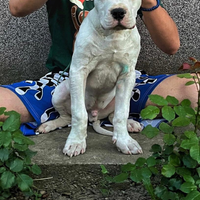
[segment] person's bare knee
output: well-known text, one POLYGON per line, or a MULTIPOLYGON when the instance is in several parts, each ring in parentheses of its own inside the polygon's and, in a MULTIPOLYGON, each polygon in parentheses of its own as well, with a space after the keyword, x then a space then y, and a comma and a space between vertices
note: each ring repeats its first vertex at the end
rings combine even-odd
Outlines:
MULTIPOLYGON (((197 89, 195 84, 188 86, 184 85, 189 81, 189 79, 176 77, 178 76, 176 75, 168 77, 164 80, 153 90, 152 94, 157 94, 164 97, 164 98, 168 96, 168 95, 173 96, 179 100, 179 102, 180 102, 185 99, 189 99, 191 101, 191 105, 193 108, 197 107, 197 103, 198 99, 197 89)), ((146 106, 151 105, 152 105, 152 102, 148 99, 147 103, 146 101, 146 106)))
MULTIPOLYGON (((8 89, 6 88, 0 87, 0 107, 5 107, 7 112, 13 110, 17 112, 21 115, 21 121, 22 123, 34 121, 33 117, 32 116, 26 108, 22 102, 18 97, 18 96, 8 89)), ((4 121, 7 117, 6 116, 0 115, 0 121, 4 121)))

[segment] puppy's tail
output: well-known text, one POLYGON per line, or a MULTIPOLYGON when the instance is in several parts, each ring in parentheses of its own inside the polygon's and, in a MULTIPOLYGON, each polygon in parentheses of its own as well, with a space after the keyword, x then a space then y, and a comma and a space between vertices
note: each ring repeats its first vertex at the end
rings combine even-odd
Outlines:
POLYGON ((113 136, 113 132, 109 131, 105 129, 100 126, 100 120, 96 120, 98 121, 94 121, 92 125, 94 130, 98 133, 103 135, 112 136, 113 136))

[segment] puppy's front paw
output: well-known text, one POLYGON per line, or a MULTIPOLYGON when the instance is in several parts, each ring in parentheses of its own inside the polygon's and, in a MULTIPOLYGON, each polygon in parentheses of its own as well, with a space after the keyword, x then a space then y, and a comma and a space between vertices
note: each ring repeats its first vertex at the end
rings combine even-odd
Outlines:
POLYGON ((86 139, 79 140, 78 138, 70 139, 69 137, 67 140, 64 148, 63 151, 64 154, 69 156, 70 157, 76 156, 82 154, 86 151, 86 139))
POLYGON ((128 132, 137 132, 135 133, 140 132, 141 132, 143 128, 141 124, 138 122, 132 119, 128 119, 127 122, 127 126, 128 132))
POLYGON ((116 144, 116 145, 119 151, 120 151, 125 154, 139 154, 143 153, 142 149, 138 143, 138 142, 128 135, 126 136, 121 136, 117 138, 113 137, 114 144, 115 142, 116 144))

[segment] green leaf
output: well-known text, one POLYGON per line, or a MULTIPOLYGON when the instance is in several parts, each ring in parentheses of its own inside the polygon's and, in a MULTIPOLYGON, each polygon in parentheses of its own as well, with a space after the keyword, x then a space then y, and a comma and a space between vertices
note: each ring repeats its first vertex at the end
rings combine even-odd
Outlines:
POLYGON ((180 199, 177 193, 176 192, 166 191, 165 191, 162 197, 162 200, 180 200, 180 199))
POLYGON ((196 137, 196 133, 193 131, 185 131, 184 134, 187 138, 192 139, 190 138, 196 137))
POLYGON ((199 141, 196 135, 195 136, 189 139, 182 140, 180 147, 184 148, 185 149, 189 149, 193 146, 198 146, 199 145, 199 141))
POLYGON ((162 97, 163 96, 157 95, 149 95, 149 99, 154 103, 160 106, 164 106, 168 105, 168 104, 167 100, 162 97))
POLYGON ((175 97, 167 95, 169 96, 166 97, 166 101, 167 100, 169 105, 171 105, 175 106, 179 104, 178 98, 177 100, 175 97))
POLYGON ((172 190, 176 189, 176 190, 180 189, 182 182, 182 180, 174 178, 170 179, 169 182, 170 188, 172 188, 172 190))
POLYGON ((159 125, 159 129, 164 133, 170 134, 173 133, 174 129, 175 128, 171 126, 164 122, 163 122, 159 125))
POLYGON ((27 149, 24 153, 29 157, 31 158, 35 156, 35 155, 38 153, 29 149, 27 149))
POLYGON ((149 168, 152 173, 152 174, 157 175, 159 174, 159 172, 157 168, 153 166, 151 167, 149 167, 149 168))
POLYGON ((140 183, 142 180, 141 170, 139 169, 135 169, 135 170, 131 172, 130 177, 130 178, 133 182, 140 183))
POLYGON ((185 107, 186 106, 187 107, 191 106, 191 101, 188 99, 184 99, 181 103, 181 105, 185 107))
POLYGON ((3 125, 3 127, 2 125, 4 131, 8 131, 12 132, 18 129, 19 129, 21 123, 20 120, 20 115, 16 112, 12 111, 11 113, 11 111, 9 112, 4 113, 7 115, 9 115, 9 116, 5 121, 3 125))
POLYGON ((188 86, 191 85, 195 83, 195 81, 189 81, 184 85, 188 86))
POLYGON ((22 133, 20 130, 18 133, 18 131, 13 134, 13 139, 16 143, 24 145, 22 144, 33 145, 36 144, 30 139, 22 134, 22 133))
POLYGON ((0 167, 0 174, 1 174, 6 171, 6 168, 4 167, 0 167))
POLYGON ((163 165, 162 171, 162 175, 164 175, 164 176, 169 178, 175 174, 175 167, 173 165, 169 164, 165 165, 163 165))
POLYGON ((194 178, 190 175, 184 175, 183 177, 186 183, 187 182, 191 182, 193 185, 195 182, 194 178))
POLYGON ((117 183, 121 183, 128 179, 129 176, 128 173, 122 173, 118 175, 113 177, 113 182, 117 183))
POLYGON ((155 106, 150 105, 148 106, 144 109, 140 112, 142 113, 140 113, 142 118, 145 119, 152 119, 156 118, 159 113, 160 113, 160 109, 159 108, 155 106))
POLYGON ((135 170, 136 167, 135 164, 129 163, 125 164, 127 165, 122 165, 121 167, 121 171, 124 172, 130 172, 134 170, 135 170))
POLYGON ((3 114, 9 117, 13 115, 14 116, 16 117, 14 118, 19 118, 20 116, 21 115, 17 112, 13 110, 9 111, 3 112, 5 113, 3 114))
POLYGON ((2 149, 0 149, 0 160, 3 162, 7 160, 8 160, 10 152, 8 149, 4 148, 2 149))
POLYGON ((182 159, 184 165, 188 168, 196 168, 197 166, 197 161, 196 161, 189 156, 191 155, 184 155, 182 159))
POLYGON ((197 183, 195 184, 200 186, 200 180, 199 178, 196 182, 197 183))
POLYGON ((143 180, 146 179, 150 178, 152 175, 152 173, 148 168, 144 167, 145 168, 141 168, 141 174, 143 178, 143 180))
POLYGON ((0 107, 0 115, 4 114, 4 113, 6 109, 5 107, 0 107))
POLYGON ((19 187, 21 191, 25 191, 29 190, 32 185, 33 185, 33 181, 32 178, 25 174, 17 174, 17 179, 16 179, 18 186, 19 187))
POLYGON ((37 153, 38 152, 34 152, 29 149, 28 149, 24 151, 22 155, 22 151, 21 154, 21 155, 24 159, 24 162, 29 165, 30 163, 31 165, 31 161, 32 157, 36 155, 37 153))
POLYGON ((179 157, 175 154, 171 154, 168 159, 170 164, 174 166, 175 167, 176 167, 180 166, 181 162, 179 157))
POLYGON ((190 182, 186 182, 182 184, 180 190, 185 193, 190 193, 192 191, 197 189, 197 186, 190 182))
POLYGON ((167 146, 169 145, 165 146, 165 148, 163 152, 164 154, 168 155, 172 154, 172 153, 174 149, 174 147, 172 146, 167 146))
POLYGON ((183 199, 186 200, 199 200, 200 198, 200 192, 196 191, 192 191, 183 199))
POLYGON ((174 144, 176 140, 176 137, 172 134, 164 134, 163 140, 165 144, 169 145, 169 146, 174 144))
POLYGON ((15 177, 14 174, 9 171, 5 171, 1 176, 1 186, 3 189, 7 189, 11 188, 15 181, 15 177))
POLYGON ((198 143, 197 145, 191 146, 190 151, 190 156, 200 164, 200 146, 198 143))
POLYGON ((186 107, 183 107, 186 113, 192 116, 196 114, 195 113, 194 109, 188 106, 184 106, 186 107))
POLYGON ((183 74, 178 74, 177 77, 181 78, 185 78, 190 79, 194 77, 189 73, 185 73, 183 74))
POLYGON ((31 168, 31 172, 37 175, 41 174, 41 169, 38 165, 34 164, 31 168))
POLYGON ((10 132, 0 132, 0 148, 1 146, 8 147, 9 146, 12 140, 12 137, 10 132))
POLYGON ((151 157, 147 158, 146 162, 148 167, 151 167, 156 165, 156 160, 153 156, 149 156, 151 157))
POLYGON ((10 170, 14 172, 19 172, 23 170, 24 164, 24 163, 21 159, 17 158, 13 160, 10 162, 10 170))
POLYGON ((191 173, 189 169, 180 167, 178 168, 176 168, 176 173, 180 175, 182 177, 184 177, 186 175, 187 176, 191 176, 191 173))
POLYGON ((190 124, 190 120, 188 118, 184 117, 179 117, 175 119, 172 123, 173 126, 177 127, 181 127, 188 126, 190 124))
POLYGON ((26 144, 15 144, 14 143, 13 148, 19 151, 26 151, 28 149, 28 145, 26 144))
POLYGON ((145 135, 147 138, 151 139, 158 135, 159 133, 159 129, 155 127, 150 126, 152 125, 147 125, 142 131, 141 133, 145 135))
POLYGON ((179 105, 180 106, 175 106, 174 109, 175 113, 179 116, 182 117, 186 116, 187 112, 186 114, 186 111, 183 106, 179 105))
POLYGON ((152 145, 152 146, 150 151, 156 153, 160 153, 162 151, 162 147, 160 145, 156 144, 152 145))
POLYGON ((136 160, 135 165, 139 167, 145 166, 143 165, 146 163, 146 159, 141 157, 140 157, 136 160))
POLYGON ((108 174, 109 173, 104 165, 100 165, 101 169, 101 172, 104 174, 108 174))
POLYGON ((155 189, 155 195, 160 198, 164 195, 162 194, 167 191, 167 188, 165 186, 161 185, 159 187, 158 185, 155 189))
POLYGON ((166 120, 170 121, 174 119, 175 119, 175 113, 173 109, 169 106, 164 106, 162 109, 162 115, 166 120))

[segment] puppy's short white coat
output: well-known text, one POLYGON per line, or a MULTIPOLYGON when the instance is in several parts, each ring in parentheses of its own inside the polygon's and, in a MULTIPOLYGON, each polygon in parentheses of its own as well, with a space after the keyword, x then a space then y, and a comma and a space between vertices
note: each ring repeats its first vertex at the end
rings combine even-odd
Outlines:
POLYGON ((112 140, 120 151, 126 154, 134 154, 143 153, 140 145, 129 135, 128 130, 137 131, 141 130, 140 124, 134 121, 127 121, 129 113, 129 108, 131 93, 135 83, 135 67, 140 50, 140 37, 136 25, 136 20, 137 12, 141 5, 141 0, 94 0, 95 7, 89 13, 87 17, 83 21, 76 39, 74 51, 70 68, 70 75, 69 79, 61 83, 55 90, 52 101, 54 106, 61 116, 58 119, 44 123, 38 129, 39 132, 48 132, 57 128, 65 126, 71 123, 72 127, 64 148, 63 153, 69 156, 76 156, 86 151, 87 124, 88 120, 93 122, 98 132, 98 119, 102 119, 110 115, 114 127, 112 140))

